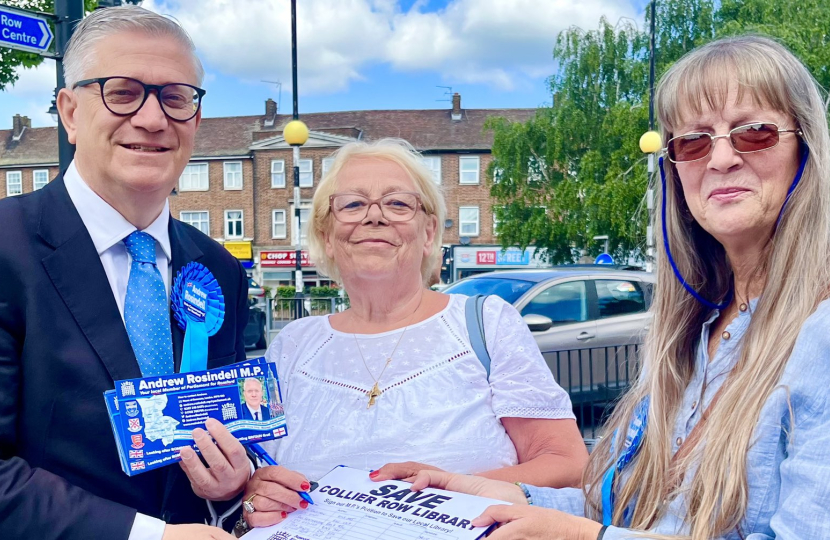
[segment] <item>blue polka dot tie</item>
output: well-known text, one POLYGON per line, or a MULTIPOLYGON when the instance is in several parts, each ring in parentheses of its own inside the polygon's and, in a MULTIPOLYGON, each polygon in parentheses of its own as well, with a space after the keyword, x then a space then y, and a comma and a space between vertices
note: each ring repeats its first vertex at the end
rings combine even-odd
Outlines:
POLYGON ((156 263, 156 240, 149 234, 136 230, 124 239, 124 243, 132 259, 124 307, 124 315, 127 332, 143 376, 146 377, 164 375, 173 373, 173 357, 169 309, 165 285, 156 263))

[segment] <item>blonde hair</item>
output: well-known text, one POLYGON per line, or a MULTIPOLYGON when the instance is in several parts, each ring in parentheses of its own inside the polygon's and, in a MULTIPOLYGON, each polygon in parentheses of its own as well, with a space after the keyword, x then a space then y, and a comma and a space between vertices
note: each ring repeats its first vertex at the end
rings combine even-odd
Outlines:
MULTIPOLYGON (((728 84, 738 82, 738 100, 747 98, 792 116, 800 129, 810 152, 802 178, 793 193, 758 266, 757 276, 765 285, 740 346, 740 356, 702 428, 700 442, 675 465, 681 471, 697 470, 685 490, 688 502, 685 519, 690 532, 686 538, 701 540, 719 537, 738 527, 746 512, 749 494, 746 458, 762 408, 781 377, 803 323, 827 294, 830 278, 826 262, 830 253, 830 139, 824 105, 817 83, 798 59, 777 42, 756 35, 714 41, 684 56, 661 79, 656 100, 663 141, 668 140, 685 115, 699 115, 704 104, 716 110, 725 106, 728 84)), ((658 285, 652 309, 654 322, 646 338, 643 374, 622 400, 609 421, 607 431, 625 434, 636 406, 645 396, 651 396, 647 431, 637 458, 628 466, 626 483, 617 487, 613 523, 622 524, 623 511, 636 499, 630 526, 643 531, 663 515, 662 501, 680 495, 680 489, 669 482, 674 422, 694 370, 695 357, 702 324, 711 312, 682 288, 663 253, 657 260, 658 285), (664 494, 662 486, 673 486, 664 494)), ((667 159, 664 164, 667 186, 666 230, 676 265, 689 284, 713 302, 721 301, 728 294, 733 274, 722 246, 690 217, 675 167, 667 159)), ((586 516, 601 517, 601 477, 612 462, 611 437, 606 437, 596 448, 585 472, 586 516)), ((657 211, 654 225, 657 245, 662 245, 662 219, 657 211)))
POLYGON ((337 190, 337 176, 348 161, 358 158, 372 158, 390 161, 400 165, 413 181, 419 194, 427 216, 435 216, 437 220, 432 252, 422 260, 420 270, 424 284, 430 277, 431 273, 441 256, 443 226, 446 216, 446 207, 443 195, 433 180, 431 173, 423 163, 421 155, 407 142, 401 139, 385 138, 374 142, 365 142, 359 141, 346 144, 333 154, 334 160, 329 170, 321 181, 313 197, 308 235, 310 258, 315 261, 319 273, 327 276, 335 281, 340 282, 340 273, 335 261, 326 254, 326 235, 330 232, 333 218, 329 210, 329 197, 337 190))

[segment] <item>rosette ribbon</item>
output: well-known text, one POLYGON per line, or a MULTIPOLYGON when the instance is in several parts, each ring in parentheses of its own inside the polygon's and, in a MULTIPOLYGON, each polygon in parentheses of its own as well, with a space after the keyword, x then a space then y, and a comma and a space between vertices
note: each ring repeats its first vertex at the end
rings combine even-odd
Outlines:
POLYGON ((189 262, 178 274, 171 289, 171 303, 176 321, 185 332, 180 373, 207 370, 208 338, 217 333, 224 320, 225 306, 224 298, 220 287, 212 273, 203 265, 197 262, 189 262))

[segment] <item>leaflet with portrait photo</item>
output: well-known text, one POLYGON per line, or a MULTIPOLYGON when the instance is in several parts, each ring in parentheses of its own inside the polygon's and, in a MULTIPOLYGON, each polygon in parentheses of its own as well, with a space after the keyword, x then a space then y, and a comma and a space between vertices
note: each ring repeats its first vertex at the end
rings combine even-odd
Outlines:
POLYGON ((288 434, 275 366, 259 358, 215 369, 120 381, 116 381, 114 391, 104 393, 124 471, 131 476, 179 461, 179 451, 184 446, 190 446, 198 452, 191 435, 194 428, 204 428, 207 418, 213 418, 223 423, 243 445, 282 437, 288 434))

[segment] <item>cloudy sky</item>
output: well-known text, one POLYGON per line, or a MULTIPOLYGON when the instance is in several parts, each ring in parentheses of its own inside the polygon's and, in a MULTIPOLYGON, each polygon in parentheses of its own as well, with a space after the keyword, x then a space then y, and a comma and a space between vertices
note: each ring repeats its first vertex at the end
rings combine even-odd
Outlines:
MULTIPOLYGON (((412 109, 449 107, 449 88, 461 94, 463 108, 535 107, 551 102, 545 80, 555 69, 550 53, 557 33, 572 25, 593 30, 603 15, 613 22, 627 16, 642 24, 645 0, 297 0, 298 27, 299 111, 304 112, 371 109, 412 109)), ((192 36, 206 69, 204 115, 209 117, 262 114, 265 98, 281 99, 280 112, 291 112, 290 0, 144 0, 143 7, 177 18, 192 36), (282 82, 281 93, 276 84, 261 81, 282 82)), ((0 94, 0 129, 9 129, 15 112, 31 117, 35 127, 54 125, 48 113, 55 81, 55 63, 48 60, 35 70, 23 70, 15 86, 0 94)))

